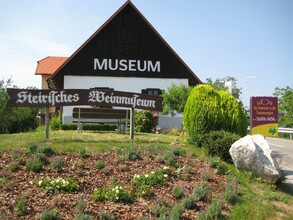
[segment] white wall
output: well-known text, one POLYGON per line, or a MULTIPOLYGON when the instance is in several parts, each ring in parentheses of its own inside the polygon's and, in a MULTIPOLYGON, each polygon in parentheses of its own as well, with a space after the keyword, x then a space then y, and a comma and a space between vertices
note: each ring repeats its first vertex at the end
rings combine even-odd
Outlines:
POLYGON ((181 113, 180 115, 176 115, 173 117, 170 115, 161 115, 160 114, 158 124, 160 128, 161 126, 162 131, 169 130, 173 128, 182 129, 183 125, 182 126, 183 120, 183 116, 181 113))
POLYGON ((172 83, 179 85, 180 84, 184 84, 188 85, 188 79, 175 79, 153 78, 149 78, 127 77, 110 77, 78 76, 67 76, 67 74, 64 78, 64 89, 88 89, 96 87, 109 87, 119 91, 132 92, 141 93, 141 89, 152 88, 160 88, 161 90, 165 90, 172 85, 172 83))
MULTIPOLYGON (((132 92, 137 93, 141 93, 141 89, 152 88, 158 88, 166 91, 168 87, 170 87, 173 83, 177 85, 182 84, 188 85, 188 79, 176 79, 154 78, 150 78, 128 77, 111 77, 79 76, 73 76, 65 75, 64 78, 64 89, 88 89, 96 87, 108 87, 118 91, 132 92)), ((71 123, 72 117, 72 113, 74 106, 67 106, 63 108, 63 123, 71 123)), ((81 107, 87 107, 85 106, 78 106, 81 107)))

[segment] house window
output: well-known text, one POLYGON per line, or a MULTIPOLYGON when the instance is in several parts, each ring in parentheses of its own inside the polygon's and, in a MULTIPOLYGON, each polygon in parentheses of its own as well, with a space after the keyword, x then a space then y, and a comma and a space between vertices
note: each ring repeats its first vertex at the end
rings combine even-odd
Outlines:
POLYGON ((142 89, 142 94, 153 95, 154 95, 158 96, 162 94, 162 90, 157 88, 148 88, 146 89, 142 89))

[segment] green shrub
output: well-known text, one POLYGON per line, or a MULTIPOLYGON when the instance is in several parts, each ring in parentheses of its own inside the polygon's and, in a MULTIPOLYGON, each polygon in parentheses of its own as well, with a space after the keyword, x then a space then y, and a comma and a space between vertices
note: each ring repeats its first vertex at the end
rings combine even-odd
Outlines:
POLYGON ((0 184, 4 184, 8 182, 8 178, 4 177, 0 177, 0 184))
POLYGON ((143 174, 135 174, 133 180, 133 184, 136 190, 136 193, 138 197, 144 197, 149 195, 150 191, 150 187, 153 186, 158 185, 162 185, 166 183, 168 179, 168 174, 170 173, 170 169, 166 167, 162 168, 164 169, 160 169, 143 174))
POLYGON ((51 146, 45 145, 44 144, 39 146, 37 151, 40 153, 42 153, 47 156, 49 157, 55 154, 55 152, 52 148, 51 146))
POLYGON ((132 161, 139 160, 141 159, 140 152, 141 151, 137 148, 139 147, 131 146, 126 148, 123 157, 124 155, 125 159, 132 161))
POLYGON ((233 205, 237 202, 238 198, 237 189, 237 185, 236 181, 229 181, 226 186, 225 190, 224 191, 224 197, 227 202, 233 205))
POLYGON ((75 215, 79 215, 84 213, 86 209, 87 206, 85 200, 81 198, 82 199, 78 199, 76 203, 75 210, 75 215))
POLYGON ((20 154, 16 152, 14 152, 11 154, 11 158, 14 160, 20 160, 21 158, 20 154))
POLYGON ((206 139, 204 145, 203 145, 207 150, 209 155, 213 156, 217 156, 221 158, 223 160, 227 162, 232 162, 232 159, 230 155, 229 150, 234 142, 240 139, 240 137, 241 136, 227 132, 223 131, 214 131, 206 135, 205 134, 206 139))
POLYGON ((212 201, 212 202, 209 206, 206 211, 199 215, 198 218, 200 220, 210 220, 221 219, 221 210, 222 208, 220 203, 216 201, 212 201))
POLYGON ((12 162, 11 162, 9 166, 9 170, 12 172, 17 172, 18 171, 20 167, 19 168, 19 164, 16 160, 16 162, 14 161, 12 162))
POLYGON ((208 185, 206 183, 202 182, 198 183, 198 184, 193 191, 196 201, 198 201, 202 200, 206 198, 210 191, 208 185))
POLYGON ((105 166, 105 164, 103 160, 97 160, 96 164, 96 168, 100 170, 104 168, 105 166))
POLYGON ((223 163, 221 163, 216 167, 215 171, 217 174, 221 174, 224 175, 228 174, 228 170, 229 172, 227 165, 223 163))
POLYGON ((37 152, 38 151, 38 147, 37 143, 31 142, 28 144, 28 147, 29 153, 33 154, 37 152))
POLYGON ((203 134, 197 135, 198 139, 195 141, 197 147, 202 147, 206 149, 209 155, 216 156, 220 157, 223 160, 227 162, 232 162, 232 159, 229 153, 229 150, 232 144, 236 141, 240 139, 240 136, 232 133, 221 130, 222 131, 213 131, 207 134, 203 134))
POLYGON ((78 190, 79 188, 78 184, 72 179, 66 179, 60 178, 52 179, 46 178, 48 179, 40 179, 37 184, 38 184, 38 186, 43 188, 45 193, 50 194, 52 194, 58 192, 73 192, 78 190))
POLYGON ((78 150, 79 156, 82 158, 86 158, 87 157, 86 150, 84 147, 80 147, 78 150))
POLYGON ((34 154, 34 157, 36 161, 39 161, 43 164, 47 164, 47 158, 45 154, 43 153, 38 152, 34 154))
POLYGON ((58 158, 53 158, 51 162, 51 166, 55 169, 59 169, 64 165, 64 161, 60 158, 56 157, 58 158))
POLYGON ((199 135, 208 133, 212 131, 223 130, 236 133, 242 136, 247 133, 247 120, 245 114, 237 101, 234 97, 223 91, 217 92, 212 86, 206 85, 197 85, 191 92, 186 103, 184 113, 184 126, 187 131, 190 142, 196 142, 199 135))
POLYGON ((62 124, 61 126, 61 130, 77 130, 78 125, 76 124, 62 124))
POLYGON ((94 217, 90 215, 83 213, 75 215, 74 220, 94 220, 94 217))
POLYGON ((3 134, 16 133, 29 131, 29 130, 37 128, 37 115, 39 111, 39 108, 33 107, 22 107, 12 108, 7 106, 7 103, 9 99, 9 97, 7 93, 7 88, 17 88, 16 86, 12 84, 12 82, 11 78, 7 80, 0 79, 0 133, 3 134))
POLYGON ((194 197, 190 196, 186 197, 181 200, 181 204, 183 208, 187 209, 191 209, 195 208, 196 204, 196 201, 194 197))
POLYGON ((134 122, 135 130, 138 132, 154 132, 158 122, 158 114, 153 114, 149 111, 136 111, 134 115, 134 122))
POLYGON ((170 212, 169 208, 170 210, 170 203, 166 201, 162 200, 164 201, 160 201, 162 202, 152 204, 151 208, 150 209, 151 215, 157 217, 161 217, 156 219, 162 219, 166 218, 169 212, 170 212))
POLYGON ((175 157, 174 156, 173 152, 171 152, 167 151, 163 156, 163 159, 165 163, 173 167, 178 168, 179 166, 178 162, 177 162, 175 157))
POLYGON ((184 195, 184 189, 182 189, 182 188, 178 186, 174 186, 172 190, 172 193, 175 198, 182 198, 184 195))
POLYGON ((133 198, 132 194, 127 190, 118 185, 117 185, 113 187, 101 187, 94 189, 93 194, 93 198, 97 201, 102 201, 107 200, 115 202, 130 203, 132 203, 134 199, 133 198))
POLYGON ((60 218, 60 214, 58 210, 56 209, 46 209, 42 212, 41 216, 41 220, 59 220, 60 218))
POLYGON ((116 217, 106 212, 100 212, 98 215, 100 220, 116 220, 116 217))
POLYGON ((186 150, 184 148, 180 147, 176 147, 174 148, 173 149, 173 154, 176 156, 184 156, 186 154, 186 150))
POLYGON ((180 220, 182 215, 184 211, 184 209, 182 205, 178 204, 174 206, 171 210, 170 214, 169 219, 176 220, 180 220))
POLYGON ((84 124, 83 126, 83 130, 87 130, 100 131, 115 131, 117 129, 117 125, 115 124, 84 124))
POLYGON ((208 181, 210 177, 210 173, 206 170, 202 170, 200 173, 200 176, 203 181, 208 181))
POLYGON ((32 161, 28 161, 26 165, 30 171, 36 172, 36 173, 40 172, 43 168, 43 163, 39 160, 34 160, 32 161))
MULTIPOLYGON (((115 131, 117 129, 117 125, 115 124, 83 124, 82 128, 83 130, 100 131, 115 131)), ((77 130, 78 124, 62 124, 61 127, 62 130, 77 130)))
POLYGON ((50 123, 50 128, 53 130, 59 130, 61 126, 60 116, 55 116, 51 118, 50 123))
POLYGON ((17 200, 15 206, 15 211, 17 216, 19 216, 27 214, 28 212, 25 201, 23 198, 21 198, 17 200))
POLYGON ((95 188, 93 194, 93 196, 94 200, 98 201, 102 201, 107 200, 108 196, 108 193, 109 189, 105 187, 98 187, 100 188, 95 188))
POLYGON ((190 174, 194 173, 193 172, 193 171, 191 167, 187 165, 188 166, 184 166, 180 168, 179 167, 176 171, 176 175, 177 173, 178 177, 186 181, 188 181, 190 178, 190 174))
POLYGON ((162 168, 164 169, 159 169, 148 173, 137 175, 139 174, 135 174, 133 180, 134 185, 138 186, 143 185, 151 186, 158 185, 162 185, 166 183, 168 179, 168 174, 170 173, 170 169, 167 167, 162 168))
POLYGON ((212 158, 209 162, 210 166, 214 168, 215 168, 215 173, 220 174, 227 174, 229 170, 228 171, 228 166, 223 162, 221 161, 219 157, 215 158, 212 158))

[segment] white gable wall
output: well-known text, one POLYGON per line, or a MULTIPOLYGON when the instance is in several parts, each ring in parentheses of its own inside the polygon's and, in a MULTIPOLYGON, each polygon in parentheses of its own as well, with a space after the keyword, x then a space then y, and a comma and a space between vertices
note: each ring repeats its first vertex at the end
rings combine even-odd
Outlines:
MULTIPOLYGON (((178 85, 183 84, 188 85, 188 79, 177 79, 155 78, 149 78, 127 77, 106 77, 96 76, 98 77, 92 76, 76 76, 64 75, 64 89, 88 89, 96 87, 108 87, 118 91, 123 91, 127 92, 140 93, 142 89, 153 88, 157 88, 166 91, 168 87, 169 87, 173 84, 178 85)), ((65 124, 72 123, 72 113, 74 106, 63 107, 63 121, 65 124)))
POLYGON ((179 85, 180 84, 184 84, 188 85, 188 79, 176 79, 154 78, 148 78, 126 77, 104 77, 98 76, 100 77, 90 76, 72 76, 64 75, 64 89, 88 89, 96 87, 107 87, 112 88, 115 90, 129 92, 141 93, 141 89, 152 88, 160 88, 161 90, 165 90, 172 85, 172 83, 179 85))

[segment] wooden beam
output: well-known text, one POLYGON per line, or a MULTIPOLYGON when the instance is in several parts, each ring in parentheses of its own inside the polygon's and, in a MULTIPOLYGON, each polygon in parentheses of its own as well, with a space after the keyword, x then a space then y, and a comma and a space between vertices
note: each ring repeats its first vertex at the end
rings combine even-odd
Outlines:
POLYGON ((45 107, 45 133, 47 134, 45 134, 47 141, 49 138, 49 107, 45 107))
POLYGON ((130 139, 133 139, 134 137, 134 108, 131 108, 130 113, 130 139))

